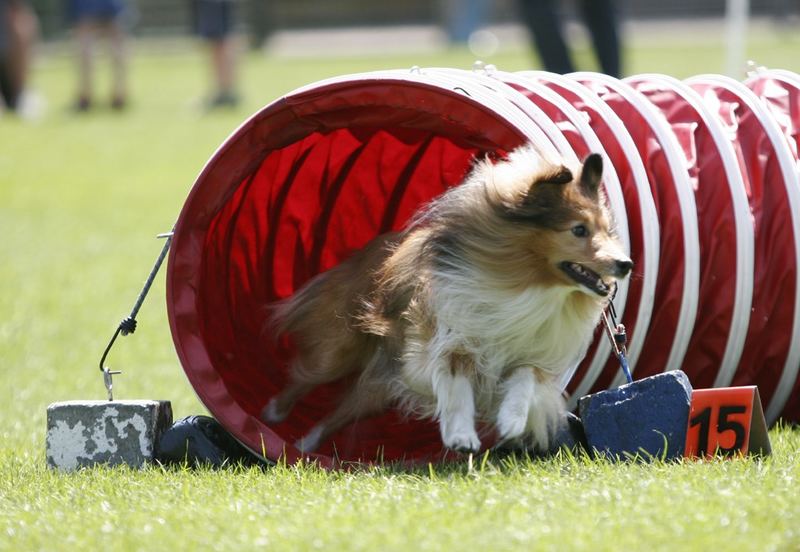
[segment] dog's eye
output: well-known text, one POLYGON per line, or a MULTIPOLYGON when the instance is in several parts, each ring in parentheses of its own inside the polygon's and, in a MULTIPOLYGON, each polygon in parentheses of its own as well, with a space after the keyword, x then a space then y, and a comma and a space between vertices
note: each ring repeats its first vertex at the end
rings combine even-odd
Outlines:
POLYGON ((574 236, 581 238, 589 236, 589 231, 587 227, 583 224, 579 224, 571 228, 571 232, 572 232, 574 236))

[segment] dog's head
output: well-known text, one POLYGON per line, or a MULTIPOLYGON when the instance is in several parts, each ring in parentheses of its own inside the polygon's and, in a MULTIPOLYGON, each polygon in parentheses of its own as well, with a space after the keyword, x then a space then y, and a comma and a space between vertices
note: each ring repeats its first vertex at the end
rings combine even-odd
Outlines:
POLYGON ((512 153, 507 160, 487 170, 484 185, 495 234, 505 235, 503 256, 507 259, 508 276, 529 284, 569 286, 596 297, 608 297, 616 280, 625 277, 632 269, 633 263, 623 250, 613 230, 611 219, 601 186, 603 163, 600 154, 589 154, 581 167, 574 170, 562 165, 541 162, 529 147, 512 153))

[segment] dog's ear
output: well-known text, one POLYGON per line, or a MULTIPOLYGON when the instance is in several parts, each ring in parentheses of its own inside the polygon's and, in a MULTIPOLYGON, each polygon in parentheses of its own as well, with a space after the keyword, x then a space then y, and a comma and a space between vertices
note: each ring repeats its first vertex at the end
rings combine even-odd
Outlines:
POLYGON ((553 194, 560 195, 562 192, 562 186, 572 181, 574 177, 571 171, 563 165, 555 167, 550 171, 539 176, 529 187, 523 202, 525 204, 530 204, 535 203, 542 194, 553 194))
POLYGON ((563 196, 566 189, 566 185, 574 180, 574 176, 570 169, 564 166, 556 165, 538 175, 528 188, 515 197, 506 199, 491 197, 487 194, 487 200, 496 213, 502 218, 512 222, 532 224, 537 226, 556 227, 563 225, 569 216, 569 212, 563 208, 563 196))
POLYGON ((552 171, 541 176, 537 181, 541 183, 562 184, 567 184, 573 180, 573 174, 568 168, 562 165, 554 168, 552 171))
POLYGON ((566 216, 566 212, 563 208, 563 197, 567 184, 573 181, 574 177, 572 172, 565 166, 554 166, 550 170, 538 175, 525 191, 511 201, 504 201, 495 206, 498 212, 504 219, 515 222, 522 222, 544 227, 557 226, 563 223, 562 219, 566 216))
POLYGON ((588 197, 597 197, 600 182, 602 177, 603 165, 603 160, 601 155, 596 153, 592 153, 585 159, 580 178, 580 187, 588 197))

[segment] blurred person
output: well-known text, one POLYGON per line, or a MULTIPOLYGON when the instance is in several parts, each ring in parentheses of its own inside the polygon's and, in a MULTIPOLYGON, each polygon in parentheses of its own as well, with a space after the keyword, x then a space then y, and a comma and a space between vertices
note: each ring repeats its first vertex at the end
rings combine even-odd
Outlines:
MULTIPOLYGON (((546 70, 555 73, 563 74, 575 71, 570 55, 569 49, 564 38, 561 21, 557 11, 559 2, 555 0, 518 0, 522 16, 546 70)), ((594 49, 602 72, 615 77, 621 77, 621 58, 619 32, 617 16, 613 0, 578 0, 580 13, 590 33, 594 49)))
POLYGON ((22 0, 0 0, 0 105, 11 111, 17 112, 21 111, 33 54, 33 50, 38 36, 38 18, 26 1, 22 0))
POLYGON ((486 22, 491 7, 489 0, 443 0, 443 4, 444 16, 448 37, 451 43, 467 43, 474 32, 480 29, 486 22))
POLYGON ((268 37, 273 31, 273 18, 272 4, 266 1, 250 1, 242 4, 242 7, 246 7, 244 14, 247 20, 248 40, 248 46, 254 49, 263 47, 268 37))
POLYGON ((192 0, 191 5, 192 9, 193 31, 208 44, 213 84, 213 92, 207 103, 207 107, 211 109, 222 107, 234 107, 238 104, 240 99, 236 89, 236 68, 238 53, 238 45, 234 31, 235 12, 236 4, 235 0, 192 0))
POLYGON ((127 25, 131 13, 126 0, 68 0, 68 16, 73 26, 78 49, 78 72, 77 95, 74 107, 78 112, 87 111, 93 107, 93 65, 94 43, 98 37, 106 37, 109 43, 112 72, 112 85, 110 105, 114 110, 123 110, 127 105, 128 100, 127 91, 127 25))

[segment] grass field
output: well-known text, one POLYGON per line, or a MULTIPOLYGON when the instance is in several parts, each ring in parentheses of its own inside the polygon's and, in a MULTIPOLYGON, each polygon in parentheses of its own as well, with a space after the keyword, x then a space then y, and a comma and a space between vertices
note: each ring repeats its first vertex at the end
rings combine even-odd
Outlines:
MULTIPOLYGON (((440 550, 468 548, 495 550, 556 550, 685 549, 800 550, 800 433, 787 429, 772 430, 774 455, 767 459, 641 465, 615 464, 565 456, 546 461, 478 459, 474 463, 409 471, 386 467, 332 474, 307 466, 227 470, 95 469, 69 474, 48 471, 43 460, 46 405, 59 400, 104 398, 97 362, 116 324, 127 314, 161 246, 154 235, 171 228, 193 180, 218 145, 250 113, 289 90, 325 77, 360 71, 420 65, 470 67, 472 56, 463 50, 393 57, 280 59, 250 52, 241 71, 245 104, 235 111, 204 114, 196 106, 205 89, 205 64, 200 52, 184 45, 162 53, 156 47, 141 48, 132 63, 132 107, 121 115, 103 109, 80 117, 68 111, 73 83, 71 59, 57 54, 39 59, 33 81, 49 107, 36 122, 0 116, 0 461, 0 550, 193 550, 307 550, 440 550)), ((171 399, 176 417, 204 412, 179 367, 166 322, 162 273, 140 313, 138 333, 120 340, 108 362, 125 373, 116 380, 117 397, 171 399)), ((662 45, 651 40, 628 45, 628 72, 663 72, 679 77, 721 70, 722 46, 703 36, 702 46, 675 37, 662 45)), ((800 37, 767 31, 752 38, 749 55, 764 65, 800 71, 800 37)), ((521 49, 502 52, 490 61, 509 71, 535 67, 535 57, 521 49)), ((579 51, 581 69, 593 69, 586 49, 579 51)))

